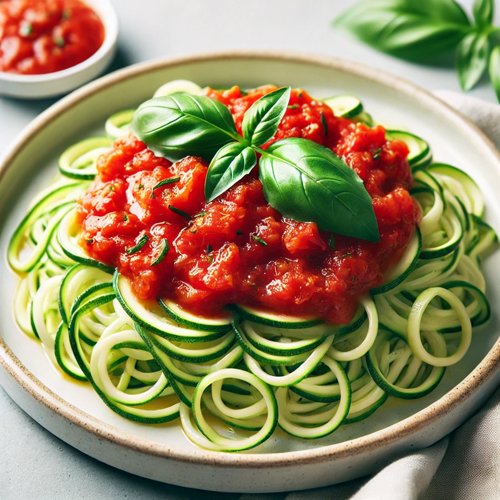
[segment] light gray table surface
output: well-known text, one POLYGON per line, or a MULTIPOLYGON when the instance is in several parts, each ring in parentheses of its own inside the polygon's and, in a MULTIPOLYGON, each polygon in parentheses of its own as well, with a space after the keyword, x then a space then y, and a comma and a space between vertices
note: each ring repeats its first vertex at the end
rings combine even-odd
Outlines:
MULTIPOLYGON (((146 60, 234 49, 284 50, 350 59, 361 62, 407 79, 429 90, 443 89, 459 90, 454 69, 411 64, 377 52, 353 39, 347 33, 332 29, 331 21, 341 10, 353 4, 353 0, 317 0, 306 2, 302 0, 255 0, 248 2, 232 0, 114 0, 120 23, 119 51, 109 71, 146 60)), ((0 390, 0 499, 91 498, 214 498, 213 494, 164 485, 116 470, 84 455, 48 433, 15 405, 4 392, 0 390)), ((36 116, 56 100, 26 101, 0 97, 0 158, 4 155, 22 129, 36 116)), ((494 94, 485 80, 469 94, 495 103, 494 94)), ((221 495, 217 498, 235 498, 235 495, 221 495)))

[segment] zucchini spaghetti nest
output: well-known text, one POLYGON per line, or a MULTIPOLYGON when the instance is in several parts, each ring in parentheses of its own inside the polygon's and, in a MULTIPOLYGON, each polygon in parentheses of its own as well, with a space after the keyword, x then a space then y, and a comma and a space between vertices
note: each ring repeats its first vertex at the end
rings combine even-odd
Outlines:
MULTIPOLYGON (((22 331, 39 340, 53 364, 76 380, 87 381, 112 410, 127 418, 152 425, 177 420, 187 437, 199 447, 217 451, 238 451, 252 448, 266 441, 278 427, 297 438, 314 439, 328 435, 341 425, 363 420, 375 411, 389 396, 406 399, 422 397, 437 387, 447 367, 460 362, 471 344, 474 328, 488 321, 490 311, 480 261, 497 245, 497 235, 484 219, 484 205, 479 187, 466 173, 448 164, 434 163, 428 143, 409 132, 386 130, 386 137, 407 143, 413 178, 412 195, 423 215, 401 258, 385 274, 383 282, 361 297, 357 310, 349 323, 335 326, 313 316, 293 316, 240 304, 217 316, 189 312, 170 297, 155 301, 138 299, 130 279, 116 269, 91 257, 80 244, 81 230, 74 208, 95 179, 97 158, 110 150, 113 140, 128 133, 135 111, 127 110, 112 115, 105 124, 107 136, 86 139, 70 147, 60 157, 58 178, 36 199, 11 238, 7 262, 21 277, 14 301, 15 320, 22 331)), ((337 115, 372 127, 373 121, 357 97, 338 96, 323 100, 337 115)), ((198 95, 201 90, 194 82, 174 81, 162 86, 157 95, 169 96, 178 91, 198 95)), ((170 249, 165 238, 151 266, 159 264, 170 249)), ((148 241, 140 238, 129 253, 138 252, 148 241)))

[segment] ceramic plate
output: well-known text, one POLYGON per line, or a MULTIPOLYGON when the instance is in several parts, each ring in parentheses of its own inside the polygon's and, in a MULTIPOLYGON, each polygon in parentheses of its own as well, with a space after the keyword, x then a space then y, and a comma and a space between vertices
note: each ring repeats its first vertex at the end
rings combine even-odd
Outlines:
MULTIPOLYGON (((83 452, 121 469, 146 477, 177 485, 221 491, 258 492, 302 489, 330 484, 367 474, 396 456, 416 447, 424 447, 440 439, 463 421, 482 403, 499 381, 495 368, 500 359, 499 316, 495 308, 490 323, 475 332, 473 344, 465 359, 448 370, 439 388, 425 398, 414 401, 390 401, 365 421, 342 427, 332 435, 319 441, 306 441, 292 438, 278 432, 260 448, 241 454, 214 453, 197 449, 188 442, 177 425, 145 426, 128 421, 111 412, 87 385, 79 384, 61 376, 50 364, 39 345, 19 332, 12 319, 11 304, 16 278, 7 267, 3 256, 0 263, 0 356, 2 384, 13 399, 44 427, 83 452)), ((25 212, 27 204, 55 173, 57 157, 69 144, 101 130, 106 117, 116 111, 134 106, 146 99, 163 83, 172 79, 191 79, 203 86, 225 87, 235 84, 251 87, 267 83, 303 87, 316 97, 344 94, 358 95, 375 119, 394 128, 406 128, 429 140, 436 160, 456 165, 473 175, 483 191, 488 209, 487 220, 498 230, 500 226, 500 206, 498 202, 500 163, 498 152, 480 131, 436 98, 408 83, 379 71, 344 61, 283 54, 230 53, 148 63, 128 68, 92 83, 60 101, 32 123, 9 152, 0 172, 0 252, 4 257, 9 236, 25 212)), ((492 304, 500 304, 500 281, 494 277, 500 267, 500 251, 486 262, 485 271, 489 285, 488 294, 492 304)))

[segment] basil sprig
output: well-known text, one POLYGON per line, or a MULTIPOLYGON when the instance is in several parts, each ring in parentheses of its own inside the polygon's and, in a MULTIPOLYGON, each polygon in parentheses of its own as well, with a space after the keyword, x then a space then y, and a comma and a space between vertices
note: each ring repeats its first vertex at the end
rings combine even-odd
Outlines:
POLYGON ((173 161, 188 155, 200 155, 210 161, 205 182, 205 197, 209 202, 223 193, 249 173, 257 165, 257 154, 260 155, 259 176, 263 186, 265 196, 270 205, 285 216, 298 220, 316 222, 321 229, 370 241, 379 241, 379 233, 371 199, 358 175, 329 149, 305 139, 293 138, 278 140, 265 150, 261 147, 275 135, 288 106, 291 89, 286 87, 267 94, 255 102, 245 113, 242 123, 243 137, 238 134, 230 112, 224 105, 207 97, 184 94, 175 94, 150 100, 140 106, 134 116, 132 127, 137 136, 155 151, 173 161))
POLYGON ((473 88, 488 70, 491 82, 500 102, 500 86, 495 68, 496 60, 495 49, 500 46, 500 28, 493 25, 494 7, 494 0, 475 0, 471 19, 459 4, 452 0, 362 0, 339 16, 335 21, 335 25, 346 28, 364 42, 379 50, 410 61, 434 63, 446 61, 451 53, 455 52, 455 62, 461 87, 465 90, 473 88))

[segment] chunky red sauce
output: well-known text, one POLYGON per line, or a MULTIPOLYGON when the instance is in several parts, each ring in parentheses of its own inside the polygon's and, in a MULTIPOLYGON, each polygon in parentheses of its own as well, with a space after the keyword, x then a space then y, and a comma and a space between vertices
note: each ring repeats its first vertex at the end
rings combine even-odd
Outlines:
MULTIPOLYGON (((371 128, 334 116, 330 108, 301 91, 293 91, 288 109, 274 140, 286 137, 304 137, 330 147, 359 174, 372 198, 381 236, 380 242, 373 243, 320 231, 315 223, 298 222, 283 217, 266 202, 260 182, 255 171, 214 201, 205 204, 204 186, 207 164, 199 158, 188 157, 174 164, 156 156, 133 135, 117 140, 112 151, 100 157, 98 164, 98 178, 79 203, 79 216, 83 231, 82 244, 91 256, 117 268, 132 280, 135 293, 144 300, 167 295, 189 310, 204 314, 216 313, 229 303, 256 305, 284 313, 319 315, 329 322, 342 323, 349 321, 355 311, 358 297, 381 282, 384 271, 400 256, 415 228, 420 213, 407 190, 412 182, 407 160, 408 150, 403 142, 386 140, 382 126, 371 128), (145 235, 149 237, 140 251, 129 253, 145 235), (161 262, 156 263, 167 239, 170 249, 161 262), (164 178, 175 181, 153 189, 164 178)), ((243 113, 258 98, 274 88, 265 87, 244 95, 236 87, 224 92, 209 91, 209 95, 228 105, 240 130, 243 113)))
POLYGON ((79 0, 0 0, 0 71, 24 74, 41 74, 54 72, 71 67, 87 59, 99 49, 104 39, 104 26, 97 14, 89 7, 79 0))

